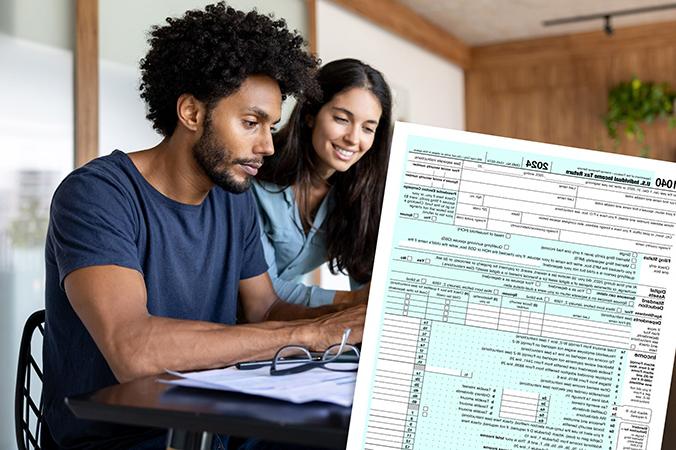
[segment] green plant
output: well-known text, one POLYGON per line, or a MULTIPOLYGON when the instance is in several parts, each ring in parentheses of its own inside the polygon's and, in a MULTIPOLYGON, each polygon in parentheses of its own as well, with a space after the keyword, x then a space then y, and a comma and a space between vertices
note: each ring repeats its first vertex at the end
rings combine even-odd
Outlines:
POLYGON ((635 140, 642 145, 641 156, 646 156, 650 149, 645 143, 645 133, 641 127, 642 123, 650 123, 659 118, 669 118, 670 129, 676 126, 676 117, 674 117, 674 101, 676 97, 676 92, 672 91, 667 83, 643 82, 636 77, 629 81, 620 83, 609 91, 608 98, 608 110, 604 118, 608 134, 615 142, 616 148, 620 142, 619 126, 624 125, 624 135, 630 140, 635 140))

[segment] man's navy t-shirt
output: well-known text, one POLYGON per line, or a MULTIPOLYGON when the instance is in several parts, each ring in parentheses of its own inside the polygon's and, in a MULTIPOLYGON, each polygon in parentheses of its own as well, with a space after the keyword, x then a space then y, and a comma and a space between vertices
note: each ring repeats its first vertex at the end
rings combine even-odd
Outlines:
POLYGON ((44 344, 45 381, 44 386, 46 416, 50 431, 60 445, 67 448, 123 448, 148 437, 148 430, 77 420, 63 402, 66 396, 96 390, 117 382, 105 360, 71 306, 63 288, 64 278, 76 269, 97 265, 115 265, 138 270, 143 276, 147 291, 147 309, 152 316, 235 324, 239 281, 264 273, 267 269, 260 242, 260 234, 254 200, 250 192, 235 195, 215 186, 200 206, 182 204, 165 197, 145 180, 126 154, 116 150, 111 155, 97 159, 70 174, 57 189, 52 202, 46 248, 46 332, 44 344))

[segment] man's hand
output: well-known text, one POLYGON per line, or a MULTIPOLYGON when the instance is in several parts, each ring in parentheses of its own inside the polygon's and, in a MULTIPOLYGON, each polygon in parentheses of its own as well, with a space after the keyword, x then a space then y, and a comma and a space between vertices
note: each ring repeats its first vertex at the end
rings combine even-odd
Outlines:
POLYGON ((351 302, 345 302, 311 308, 295 304, 287 303, 276 297, 269 277, 266 273, 257 277, 240 281, 240 296, 247 319, 253 323, 267 323, 282 327, 294 327, 293 336, 294 340, 287 343, 303 345, 315 350, 323 350, 329 346, 340 342, 343 332, 347 328, 351 328, 350 343, 360 342, 362 338, 369 284, 358 291, 347 292, 353 296, 351 302))
POLYGON ((353 344, 361 342, 363 334, 366 310, 366 304, 360 304, 341 311, 326 315, 312 320, 303 326, 302 330, 304 342, 302 344, 316 351, 322 351, 334 344, 340 343, 343 333, 346 328, 350 328, 351 332, 349 338, 349 343, 353 344))

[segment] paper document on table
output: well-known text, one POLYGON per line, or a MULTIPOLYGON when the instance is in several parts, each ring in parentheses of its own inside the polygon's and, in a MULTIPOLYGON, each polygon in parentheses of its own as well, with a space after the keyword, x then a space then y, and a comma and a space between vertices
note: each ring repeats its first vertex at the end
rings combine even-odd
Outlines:
POLYGON ((480 449, 657 450, 661 448, 676 341, 676 307, 671 266, 676 255, 676 164, 639 158, 401 123, 397 123, 394 133, 348 443, 348 449, 480 449))
POLYGON ((352 403, 356 378, 356 372, 340 372, 321 369, 315 369, 300 373, 278 376, 270 376, 270 367, 264 367, 252 370, 239 370, 233 366, 228 368, 186 373, 166 371, 181 378, 174 380, 160 380, 173 385, 238 392, 289 401, 295 403, 304 403, 314 401, 321 401, 349 407, 352 403))

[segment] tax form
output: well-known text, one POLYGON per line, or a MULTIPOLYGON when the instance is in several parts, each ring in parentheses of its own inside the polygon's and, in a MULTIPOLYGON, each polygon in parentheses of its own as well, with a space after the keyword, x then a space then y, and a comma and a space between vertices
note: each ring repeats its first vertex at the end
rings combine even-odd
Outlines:
POLYGON ((347 449, 473 449, 660 450, 676 343, 676 313, 672 267, 676 218, 676 164, 639 158, 402 123, 396 123, 347 449))

